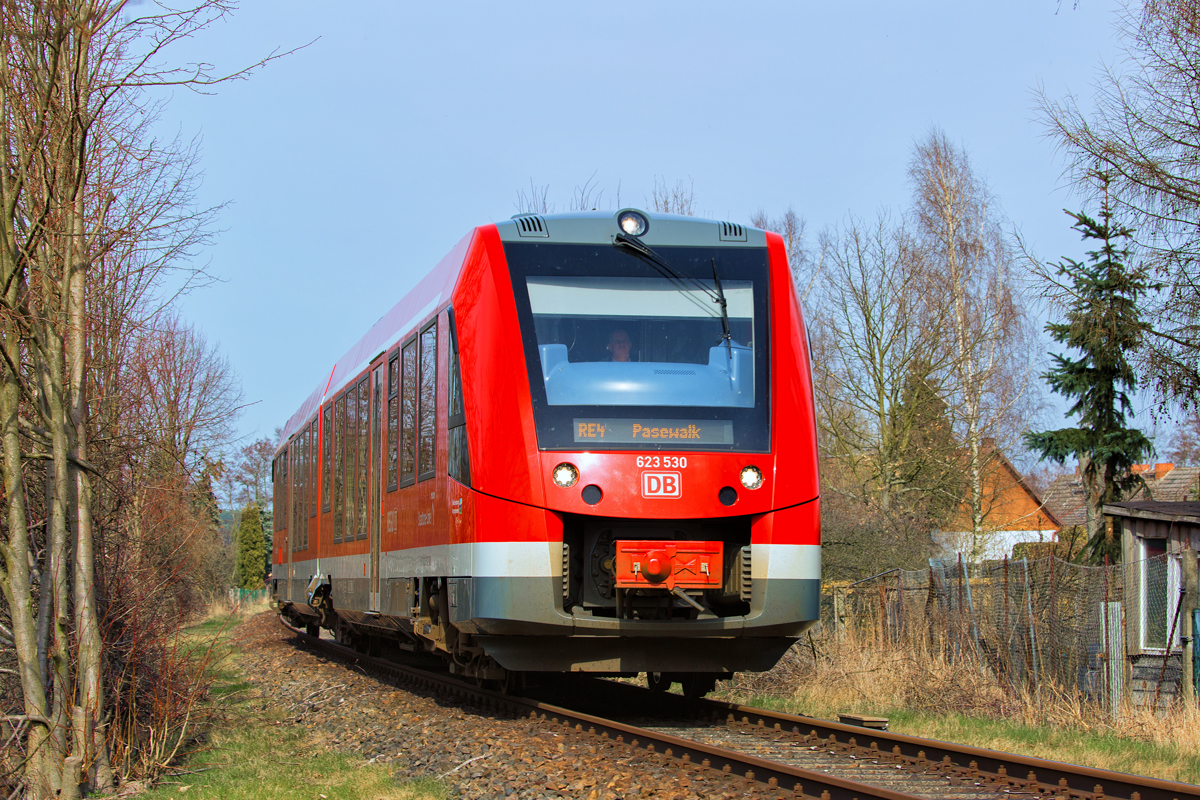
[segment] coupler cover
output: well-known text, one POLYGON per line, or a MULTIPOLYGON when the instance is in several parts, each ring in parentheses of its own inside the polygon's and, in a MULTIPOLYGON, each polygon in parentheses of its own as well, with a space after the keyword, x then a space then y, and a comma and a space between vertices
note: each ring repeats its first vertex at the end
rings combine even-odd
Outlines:
POLYGON ((689 541, 642 541, 616 541, 615 568, 616 588, 663 588, 669 590, 676 588, 721 589, 723 583, 722 572, 723 542, 689 541))

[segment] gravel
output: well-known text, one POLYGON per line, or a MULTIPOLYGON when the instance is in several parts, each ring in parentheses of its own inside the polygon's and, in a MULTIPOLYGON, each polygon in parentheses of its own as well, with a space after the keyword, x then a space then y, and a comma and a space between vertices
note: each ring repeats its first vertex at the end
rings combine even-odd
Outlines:
POLYGON ((253 617, 238 629, 239 666, 266 701, 286 714, 283 724, 304 727, 307 741, 313 748, 326 748, 359 755, 365 762, 393 765, 397 781, 424 778, 442 779, 450 797, 481 798, 665 798, 688 800, 703 798, 788 797, 792 795, 697 767, 686 768, 679 762, 526 718, 506 718, 491 711, 464 705, 465 700, 435 691, 395 687, 367 675, 358 667, 333 661, 309 651, 268 612, 253 617))

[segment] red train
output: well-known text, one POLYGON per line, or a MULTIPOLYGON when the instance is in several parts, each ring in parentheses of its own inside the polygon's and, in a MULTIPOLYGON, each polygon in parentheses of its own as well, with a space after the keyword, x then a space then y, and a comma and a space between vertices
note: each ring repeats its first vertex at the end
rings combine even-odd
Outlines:
POLYGON ((441 653, 458 673, 494 681, 529 672, 647 673, 660 688, 677 679, 694 695, 736 671, 768 669, 818 617, 820 576, 819 480, 809 351, 781 237, 741 225, 625 209, 618 212, 528 216, 474 229, 345 355, 287 423, 274 463, 274 592, 283 615, 312 632, 331 628, 338 639, 369 650, 388 643, 441 653))

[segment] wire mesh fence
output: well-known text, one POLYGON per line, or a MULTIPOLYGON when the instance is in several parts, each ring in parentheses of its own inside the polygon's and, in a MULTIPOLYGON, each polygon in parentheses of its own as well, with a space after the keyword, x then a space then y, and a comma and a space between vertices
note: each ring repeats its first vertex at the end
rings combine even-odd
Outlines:
POLYGON ((235 587, 228 589, 228 599, 231 606, 242 606, 249 605, 269 600, 269 590, 265 588, 256 590, 250 590, 235 587))
POLYGON ((977 661, 1014 694, 1036 694, 1045 687, 1074 692, 1115 711, 1126 697, 1136 705, 1163 706, 1181 696, 1182 671, 1179 560, 1164 554, 1151 559, 1105 567, 1084 566, 1056 558, 1005 560, 970 565, 962 560, 932 560, 924 570, 893 570, 851 585, 830 587, 823 608, 824 631, 840 639, 853 637, 867 646, 912 646, 919 637, 921 649, 951 662, 966 659, 977 661))

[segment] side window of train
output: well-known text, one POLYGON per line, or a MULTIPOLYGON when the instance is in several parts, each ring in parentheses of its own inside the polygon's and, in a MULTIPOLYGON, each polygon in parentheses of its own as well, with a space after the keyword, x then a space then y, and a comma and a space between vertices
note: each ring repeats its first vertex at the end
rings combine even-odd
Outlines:
POLYGON ((288 526, 291 531, 290 544, 293 552, 298 549, 300 535, 297 510, 300 498, 299 483, 299 453, 300 447, 299 438, 293 438, 288 449, 289 457, 288 471, 290 475, 289 488, 289 500, 287 512, 289 522, 288 526))
POLYGON ((450 325, 450 364, 448 410, 448 424, 449 447, 448 474, 460 483, 470 487, 469 457, 465 421, 465 414, 456 325, 454 314, 452 308, 449 315, 450 325))
POLYGON ((322 445, 321 449, 322 471, 322 512, 329 512, 331 508, 332 452, 333 405, 329 403, 322 412, 322 445))
POLYGON ((358 447, 358 431, 359 427, 358 408, 358 385, 354 384, 346 391, 346 418, 344 430, 344 442, 345 476, 343 488, 344 528, 343 542, 354 541, 357 531, 356 522, 356 494, 357 480, 356 459, 358 447))
POLYGON ((279 499, 281 492, 277 475, 278 457, 271 460, 272 501, 272 533, 280 532, 279 499))
POLYGON ((358 401, 356 419, 358 425, 357 436, 357 503, 356 518, 358 539, 366 539, 369 533, 368 520, 368 505, 369 465, 368 461, 369 439, 369 424, 370 420, 369 407, 370 396, 368 375, 359 380, 356 392, 358 401))
POLYGON ((437 317, 421 332, 421 370, 417 441, 417 480, 426 480, 434 476, 434 459, 436 451, 437 419, 437 317))
POLYGON ((316 490, 318 483, 317 475, 318 465, 318 424, 315 417, 310 424, 309 435, 309 459, 310 467, 309 474, 310 478, 309 517, 315 517, 317 513, 316 490))
POLYGON ((345 394, 335 399, 333 448, 334 454, 334 483, 333 494, 334 516, 334 530, 333 543, 341 543, 343 539, 344 509, 343 504, 343 492, 345 464, 344 454, 345 426, 345 394))
POLYGON ((401 393, 400 414, 401 432, 399 485, 403 487, 415 482, 416 470, 417 378, 417 340, 415 336, 401 349, 401 393))
POLYGON ((280 478, 278 485, 280 490, 276 493, 280 506, 280 512, 279 517, 281 521, 280 530, 286 531, 288 528, 288 520, 286 512, 289 500, 288 467, 288 450, 286 447, 281 453, 278 460, 280 464, 281 470, 280 478))
POLYGON ((386 487, 389 492, 398 489, 399 465, 399 396, 400 384, 399 361, 399 348, 389 356, 388 367, 387 435, 386 455, 387 473, 386 487))

